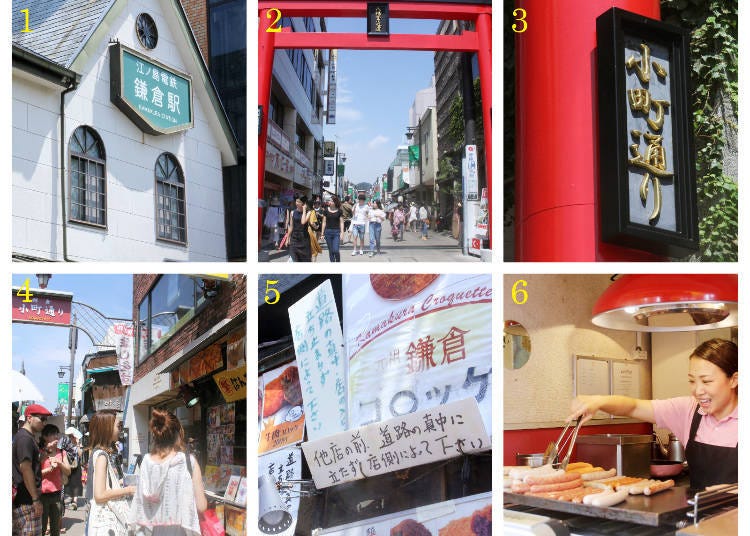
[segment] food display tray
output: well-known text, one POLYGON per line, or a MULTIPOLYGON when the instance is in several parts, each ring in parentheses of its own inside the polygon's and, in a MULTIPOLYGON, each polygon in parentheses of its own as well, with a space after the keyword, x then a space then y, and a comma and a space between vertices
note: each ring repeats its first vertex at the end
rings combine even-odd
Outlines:
POLYGON ((678 486, 651 496, 639 495, 631 495, 623 502, 610 507, 600 507, 506 492, 504 496, 504 505, 515 504, 531 506, 556 511, 605 519, 629 522, 654 527, 667 524, 673 524, 686 518, 686 512, 692 508, 688 503, 688 499, 693 497, 688 486, 678 486))

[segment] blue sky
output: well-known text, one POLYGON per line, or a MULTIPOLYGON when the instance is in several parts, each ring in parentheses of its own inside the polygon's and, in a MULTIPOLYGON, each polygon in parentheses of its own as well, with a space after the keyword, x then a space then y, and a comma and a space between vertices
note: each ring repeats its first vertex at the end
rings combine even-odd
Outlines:
MULTIPOLYGON (((373 182, 374 178, 385 173, 394 156, 398 145, 404 144, 409 111, 417 91, 429 87, 434 69, 434 52, 338 50, 337 125, 324 125, 323 133, 326 140, 336 141, 340 149, 347 155, 345 176, 354 182, 373 182)), ((440 22, 436 20, 407 20, 391 19, 390 24, 390 34, 435 34, 440 22)), ((327 18, 327 31, 334 33, 366 33, 366 23, 364 19, 345 19, 327 18)))
MULTIPOLYGON (((13 323, 12 328, 12 368, 19 371, 23 360, 27 376, 41 391, 44 397, 43 405, 53 412, 57 401, 57 382, 67 382, 69 378, 67 371, 63 379, 58 378, 57 372, 60 365, 70 365, 70 352, 68 348, 69 328, 13 323)), ((132 318, 132 275, 76 275, 54 274, 49 282, 47 290, 71 292, 75 301, 91 305, 108 317, 132 318)), ((93 349, 92 343, 85 334, 79 332, 79 340, 75 363, 76 371, 80 370, 81 363, 84 355, 93 349)), ((13 274, 12 281, 14 286, 21 286, 28 277, 32 288, 38 288, 36 274, 13 274)))

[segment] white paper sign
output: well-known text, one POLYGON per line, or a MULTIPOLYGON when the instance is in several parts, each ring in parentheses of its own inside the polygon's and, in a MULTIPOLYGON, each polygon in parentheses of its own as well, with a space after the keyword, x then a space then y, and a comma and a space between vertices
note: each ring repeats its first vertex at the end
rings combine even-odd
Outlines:
POLYGON ((346 364, 343 355, 343 338, 334 296, 330 280, 327 280, 289 308, 289 315, 297 361, 300 371, 300 380, 305 410, 308 440, 315 440, 348 429, 346 364))
MULTIPOLYGON (((258 457, 258 475, 267 475, 274 483, 290 480, 301 480, 301 450, 297 447, 291 447, 275 451, 275 452, 258 457)), ((292 515, 293 521, 290 527, 278 534, 282 536, 294 536, 300 502, 298 488, 280 488, 279 493, 288 512, 292 515)))
POLYGON ((302 447, 313 478, 318 489, 459 456, 465 453, 489 450, 492 446, 483 426, 476 399, 468 398, 344 432, 315 441, 303 442, 302 447))

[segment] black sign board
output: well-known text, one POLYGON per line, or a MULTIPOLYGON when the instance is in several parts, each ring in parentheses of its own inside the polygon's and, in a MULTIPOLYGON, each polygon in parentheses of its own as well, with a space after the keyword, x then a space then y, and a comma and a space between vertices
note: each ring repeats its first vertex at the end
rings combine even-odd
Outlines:
POLYGON ((597 18, 599 126, 600 216, 602 241, 671 257, 682 257, 698 250, 698 220, 692 119, 689 97, 689 31, 616 8, 612 8, 597 18))
POLYGON ((375 3, 367 3, 367 34, 371 36, 389 36, 389 10, 388 3, 384 2, 379 2, 375 3))

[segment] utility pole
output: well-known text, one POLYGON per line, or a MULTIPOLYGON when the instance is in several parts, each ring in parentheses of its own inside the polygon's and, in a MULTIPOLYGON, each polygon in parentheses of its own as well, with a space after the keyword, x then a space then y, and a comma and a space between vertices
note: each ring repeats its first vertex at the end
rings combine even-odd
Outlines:
POLYGON ((74 314, 70 329, 69 340, 70 357, 69 380, 68 406, 67 417, 68 426, 72 426, 72 415, 74 375, 75 357, 77 348, 78 330, 75 326, 76 324, 76 316, 74 314))

